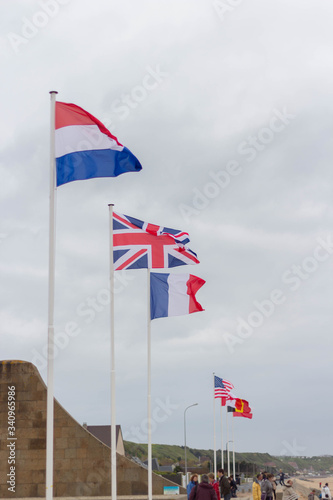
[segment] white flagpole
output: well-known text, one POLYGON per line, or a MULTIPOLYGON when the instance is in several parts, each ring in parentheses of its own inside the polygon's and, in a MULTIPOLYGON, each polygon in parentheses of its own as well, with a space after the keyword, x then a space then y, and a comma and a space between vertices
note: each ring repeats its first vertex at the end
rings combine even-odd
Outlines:
POLYGON ((234 418, 232 415, 232 431, 233 449, 233 476, 234 480, 236 480, 235 469, 235 450, 234 433, 234 418))
POLYGON ((228 478, 230 475, 230 464, 229 447, 229 437, 228 420, 228 412, 227 410, 226 417, 226 423, 227 441, 227 462, 228 478))
POLYGON ((213 373, 213 402, 214 428, 214 473, 215 479, 217 474, 216 453, 216 421, 215 412, 216 414, 215 407, 215 373, 213 373))
POLYGON ((113 250, 113 204, 109 204, 109 224, 110 228, 109 232, 110 236, 110 240, 109 244, 110 248, 109 252, 110 254, 110 316, 111 342, 111 492, 112 500, 117 500, 117 463, 116 450, 117 446, 116 441, 116 400, 115 379, 116 375, 115 366, 115 343, 114 320, 114 273, 113 250))
POLYGON ((147 399, 148 421, 148 500, 152 500, 152 447, 151 424, 151 319, 150 296, 150 270, 148 267, 147 272, 147 355, 148 377, 148 395, 147 399))
POLYGON ((223 444, 223 412, 222 407, 222 397, 221 399, 220 413, 221 423, 221 468, 224 469, 224 461, 223 444))
POLYGON ((55 163, 55 115, 56 91, 51 91, 50 94, 50 153, 50 197, 49 220, 49 272, 48 295, 48 338, 47 361, 47 406, 46 429, 46 499, 51 500, 53 497, 53 455, 54 433, 54 301, 55 279, 55 233, 56 203, 55 163))

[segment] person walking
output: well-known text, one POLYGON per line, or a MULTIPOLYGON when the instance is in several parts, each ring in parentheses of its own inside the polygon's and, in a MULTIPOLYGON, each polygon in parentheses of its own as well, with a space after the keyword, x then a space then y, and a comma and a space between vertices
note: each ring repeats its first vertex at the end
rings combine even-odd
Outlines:
POLYGON ((260 483, 262 479, 262 475, 260 472, 255 478, 254 476, 252 487, 252 492, 253 500, 261 500, 261 488, 260 483))
POLYGON ((190 478, 190 481, 187 486, 187 498, 189 499, 190 494, 192 490, 198 483, 198 475, 196 474, 192 474, 190 478))
POLYGON ((264 479, 261 483, 261 500, 273 500, 273 484, 272 486, 274 476, 272 475, 274 474, 267 474, 266 479, 264 479))
POLYGON ((279 480, 280 485, 285 486, 284 479, 285 475, 283 471, 282 470, 281 468, 279 474, 280 478, 280 482, 279 480))
POLYGON ((212 485, 210 484, 209 483, 209 479, 207 474, 202 474, 201 479, 201 483, 192 488, 189 498, 189 500, 217 500, 217 496, 215 491, 212 485))
POLYGON ((227 477, 224 472, 224 469, 220 469, 218 470, 219 480, 220 492, 221 498, 223 498, 226 500, 230 500, 231 496, 231 486, 229 481, 227 477))
POLYGON ((230 475, 229 482, 230 480, 231 492, 231 496, 232 498, 236 498, 237 496, 236 491, 237 493, 237 485, 235 480, 234 479, 233 475, 230 475))
POLYGON ((282 500, 298 500, 298 495, 293 487, 293 481, 290 479, 288 479, 283 489, 283 495, 282 500))
POLYGON ((217 496, 217 500, 220 500, 220 495, 219 482, 216 480, 215 479, 214 472, 213 474, 212 472, 208 474, 209 482, 213 487, 215 491, 217 496))
POLYGON ((322 489, 322 499, 329 500, 331 500, 331 495, 330 490, 328 484, 329 483, 325 483, 325 485, 322 489))

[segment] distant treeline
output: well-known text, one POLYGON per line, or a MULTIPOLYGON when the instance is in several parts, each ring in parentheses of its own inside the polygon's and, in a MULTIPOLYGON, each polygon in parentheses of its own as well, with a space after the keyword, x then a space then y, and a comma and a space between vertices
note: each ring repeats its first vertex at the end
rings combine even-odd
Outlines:
MULTIPOLYGON (((283 456, 274 456, 267 453, 235 453, 236 468, 236 472, 243 472, 252 475, 263 469, 274 472, 281 469, 285 472, 293 474, 298 470, 302 471, 305 469, 315 472, 324 472, 328 471, 333 472, 333 456, 305 457, 283 456)), ((176 445, 166 445, 154 444, 152 450, 153 458, 157 458, 161 465, 168 465, 178 463, 181 467, 185 458, 184 447, 176 445)), ((213 460, 213 450, 208 450, 187 448, 187 462, 189 466, 198 466, 209 467, 213 460)), ((147 445, 124 441, 126 455, 130 457, 136 456, 143 461, 147 459, 147 445)), ((221 453, 220 449, 217 453, 218 466, 220 466, 221 460, 221 453)), ((224 458, 226 461, 226 451, 224 451, 224 458)), ((232 461, 232 453, 230 453, 230 458, 232 461)))

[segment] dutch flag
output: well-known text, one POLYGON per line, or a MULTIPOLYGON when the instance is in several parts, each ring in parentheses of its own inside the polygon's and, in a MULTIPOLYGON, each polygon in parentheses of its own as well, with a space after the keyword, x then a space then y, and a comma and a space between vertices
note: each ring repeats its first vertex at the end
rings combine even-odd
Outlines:
POLYGON ((142 167, 137 158, 113 136, 109 130, 95 117, 78 106, 68 103, 56 102, 55 123, 55 146, 56 156, 57 186, 73 181, 101 177, 115 177, 126 172, 140 171, 142 167))
POLYGON ((163 317, 183 315, 205 310, 197 301, 195 296, 197 292, 204 284, 205 280, 191 274, 179 274, 157 273, 150 273, 150 295, 151 319, 163 317))

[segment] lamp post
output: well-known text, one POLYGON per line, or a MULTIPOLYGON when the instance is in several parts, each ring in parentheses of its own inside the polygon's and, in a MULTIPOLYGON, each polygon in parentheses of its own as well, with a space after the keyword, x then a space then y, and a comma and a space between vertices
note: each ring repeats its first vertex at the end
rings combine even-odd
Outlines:
POLYGON ((185 458, 185 469, 186 483, 187 481, 187 463, 186 446, 186 411, 191 407, 196 406, 199 404, 197 403, 190 405, 184 410, 184 440, 185 458))

